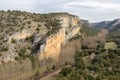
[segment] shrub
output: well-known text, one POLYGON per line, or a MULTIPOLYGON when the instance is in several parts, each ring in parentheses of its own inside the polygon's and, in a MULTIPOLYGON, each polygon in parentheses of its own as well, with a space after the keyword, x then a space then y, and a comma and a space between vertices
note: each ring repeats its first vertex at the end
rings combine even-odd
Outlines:
POLYGON ((38 27, 41 27, 40 23, 39 25, 38 23, 38 27))
POLYGON ((41 29, 37 28, 35 29, 38 31, 41 29))
POLYGON ((37 77, 40 73, 40 71, 38 69, 35 74, 37 77))
POLYGON ((23 58, 27 57, 26 56, 25 54, 26 52, 26 48, 24 47, 25 48, 21 48, 19 51, 18 55, 23 58))
POLYGON ((26 24, 25 21, 22 25, 24 26, 26 24))
POLYGON ((52 70, 55 70, 56 68, 56 66, 54 64, 52 67, 52 70))
POLYGON ((87 45, 82 45, 81 48, 84 49, 89 49, 87 45))
POLYGON ((34 35, 31 36, 26 38, 26 39, 24 40, 29 41, 33 43, 34 39, 34 35))
POLYGON ((19 60, 19 57, 15 57, 15 60, 19 60))
POLYGON ((12 38, 11 41, 11 43, 16 43, 16 40, 12 38))
POLYGON ((5 47, 5 44, 2 48, 2 51, 8 51, 9 49, 7 45, 5 47))
POLYGON ((0 58, 2 56, 1 52, 0 54, 0 58))
POLYGON ((72 72, 72 68, 70 67, 66 67, 68 68, 63 68, 60 73, 61 74, 64 76, 66 76, 72 72))
POLYGON ((31 21, 27 21, 28 24, 31 24, 31 21))

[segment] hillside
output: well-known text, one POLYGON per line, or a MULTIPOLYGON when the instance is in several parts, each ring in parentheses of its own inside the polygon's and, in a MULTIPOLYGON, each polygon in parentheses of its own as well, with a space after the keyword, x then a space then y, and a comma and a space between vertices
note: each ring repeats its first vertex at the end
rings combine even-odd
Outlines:
POLYGON ((36 54, 40 54, 40 57, 41 59, 47 56, 47 58, 53 56, 51 55, 56 56, 53 54, 57 54, 60 53, 60 47, 62 43, 72 37, 79 32, 79 31, 81 24, 78 17, 70 14, 64 13, 58 13, 42 14, 38 14, 25 12, 17 11, 0 11, 0 40, 1 38, 0 43, 1 61, 4 62, 13 61, 17 57, 35 53, 36 54), (48 49, 51 48, 50 50, 52 51, 56 50, 58 52, 52 52, 48 54, 49 50, 48 49), (56 45, 59 47, 55 49, 54 47, 56 45))
MULTIPOLYGON (((81 49, 80 51, 77 51, 74 57, 75 62, 69 67, 64 67, 57 76, 51 78, 53 79, 50 80, 54 79, 55 80, 120 80, 120 64, 119 66, 120 60, 120 44, 119 27, 115 26, 114 28, 110 26, 110 28, 109 28, 105 26, 105 30, 103 27, 99 27, 102 29, 99 31, 98 31, 94 28, 87 27, 87 25, 83 24, 81 31, 83 31, 85 36, 81 39, 83 39, 81 49), (91 34, 95 34, 94 35, 90 35, 89 31, 93 33, 91 34), (88 34, 85 34, 86 33, 88 34)), ((105 23, 104 21, 103 23, 105 23)), ((112 23, 111 25, 113 25, 112 23)))
POLYGON ((75 64, 71 67, 63 68, 55 80, 120 80, 120 67, 119 63, 120 61, 120 57, 119 52, 111 51, 113 50, 106 52, 107 51, 101 48, 101 50, 87 50, 89 49, 85 50, 85 49, 80 52, 77 52, 75 56, 75 64))
POLYGON ((74 61, 73 57, 75 52, 79 50, 80 50, 81 46, 80 39, 74 40, 76 39, 70 40, 71 39, 78 35, 80 36, 81 35, 80 30, 82 28, 82 24, 78 16, 66 13, 59 13, 39 14, 33 13, 18 11, 13 11, 7 10, 9 11, 0 11, 0 76, 0 80, 30 80, 30 78, 36 75, 44 73, 47 71, 51 70, 55 67, 62 65, 63 66, 66 62, 70 62, 73 63, 74 61))
POLYGON ((97 34, 100 30, 95 29, 97 28, 92 27, 91 23, 87 20, 81 20, 82 25, 82 29, 80 30, 82 34, 86 35, 87 36, 93 36, 97 34))
POLYGON ((7 10, 9 11, 0 11, 0 80, 33 80, 44 79, 48 77, 50 77, 50 79, 54 78, 54 80, 109 80, 119 80, 120 65, 118 64, 120 61, 119 53, 120 49, 120 36, 119 34, 120 30, 119 28, 120 22, 119 18, 113 21, 104 21, 100 23, 96 23, 92 24, 87 20, 83 20, 78 17, 78 16, 67 13, 53 13, 43 14, 33 13, 18 11, 13 11, 7 10))

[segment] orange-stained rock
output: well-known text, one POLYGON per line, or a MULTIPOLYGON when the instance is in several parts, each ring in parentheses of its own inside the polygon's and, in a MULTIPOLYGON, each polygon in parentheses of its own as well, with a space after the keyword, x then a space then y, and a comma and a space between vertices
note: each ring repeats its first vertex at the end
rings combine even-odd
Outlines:
POLYGON ((45 58, 49 58, 49 57, 54 59, 57 60, 59 56, 59 54, 61 50, 61 45, 64 41, 65 35, 65 29, 64 28, 60 29, 60 31, 56 34, 54 34, 47 38, 46 45, 44 51, 40 53, 39 58, 41 59, 45 58))
POLYGON ((65 16, 60 17, 60 19, 62 24, 62 28, 57 32, 59 33, 53 34, 46 39, 46 42, 44 47, 41 47, 44 49, 40 49, 44 51, 40 51, 39 56, 39 58, 40 60, 44 58, 49 58, 49 57, 55 60, 58 60, 59 58, 60 53, 61 51, 61 47, 62 43, 71 38, 75 36, 74 35, 78 34, 79 30, 80 30, 80 26, 78 25, 78 21, 79 21, 78 17, 72 17, 74 16, 70 17, 68 16, 67 17, 65 16), (67 35, 66 33, 67 31, 67 35))

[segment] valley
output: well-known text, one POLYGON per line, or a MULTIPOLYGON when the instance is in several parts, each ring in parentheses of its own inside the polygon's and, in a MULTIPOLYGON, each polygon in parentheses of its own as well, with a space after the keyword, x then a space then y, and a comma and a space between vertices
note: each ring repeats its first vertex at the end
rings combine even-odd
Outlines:
POLYGON ((0 11, 0 80, 120 80, 120 76, 119 78, 120 72, 120 38, 120 19, 118 19, 111 21, 104 21, 97 23, 91 23, 87 20, 83 20, 79 17, 75 15, 67 13, 51 13, 45 14, 33 13, 22 11, 13 10, 13 11, 7 10, 9 11, 0 11))

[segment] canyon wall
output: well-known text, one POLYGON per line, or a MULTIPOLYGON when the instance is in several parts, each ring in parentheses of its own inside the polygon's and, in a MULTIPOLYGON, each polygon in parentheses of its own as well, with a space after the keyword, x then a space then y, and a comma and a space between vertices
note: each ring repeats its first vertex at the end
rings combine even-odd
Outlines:
POLYGON ((59 33, 53 34, 50 36, 46 38, 46 42, 45 43, 41 45, 40 45, 42 49, 39 49, 42 51, 39 51, 39 59, 47 58, 51 58, 55 60, 58 60, 59 58, 59 56, 61 51, 61 47, 62 43, 66 42, 68 40, 73 37, 77 34, 78 34, 81 26, 80 26, 79 22, 79 18, 75 16, 60 16, 60 18, 62 26, 60 30, 57 32, 59 33), (44 48, 43 46, 44 45, 44 48))
MULTIPOLYGON (((1 50, 3 50, 3 52, 1 53, 1 56, 0 56, 0 63, 4 62, 5 63, 9 62, 9 61, 15 61, 15 58, 22 57, 20 55, 21 55, 25 57, 26 55, 29 55, 29 54, 34 54, 34 53, 37 54, 38 57, 39 57, 40 60, 44 59, 44 58, 51 58, 55 60, 58 60, 59 59, 59 56, 61 51, 61 46, 63 43, 66 43, 70 38, 74 37, 76 34, 79 34, 80 31, 79 31, 81 27, 81 23, 80 23, 80 20, 78 16, 72 15, 71 14, 64 14, 64 13, 62 14, 62 13, 54 14, 54 16, 51 14, 49 15, 50 17, 49 18, 48 19, 46 18, 46 15, 45 18, 41 19, 43 22, 34 22, 34 21, 32 21, 32 18, 27 20, 24 20, 23 23, 20 24, 19 27, 17 26, 13 29, 11 29, 16 31, 11 31, 11 33, 9 35, 7 34, 5 35, 5 39, 3 41, 5 40, 7 42, 1 46, 0 47, 1 50), (61 25, 59 26, 57 25, 57 26, 54 26, 54 23, 56 25, 57 21, 55 21, 54 20, 50 22, 48 21, 46 23, 43 21, 43 19, 47 19, 48 20, 49 18, 55 18, 55 20, 59 20, 60 22, 59 22, 61 25), (49 36, 46 36, 47 32, 49 32, 52 28, 54 28, 53 30, 54 30, 53 32, 55 33, 50 33, 50 35, 49 36), (23 28, 23 25, 22 25, 24 22, 29 21, 29 22, 28 22, 24 24, 24 28, 23 28), (17 30, 16 28, 20 28, 20 29, 17 30), (6 49, 4 52, 3 48, 6 49), (20 26, 22 26, 22 28, 20 28, 20 26), (48 25, 45 25, 47 23, 48 25), (51 23, 53 26, 51 26, 51 23), (53 17, 51 17, 52 15, 53 17)), ((43 18, 44 16, 42 16, 43 18)))

